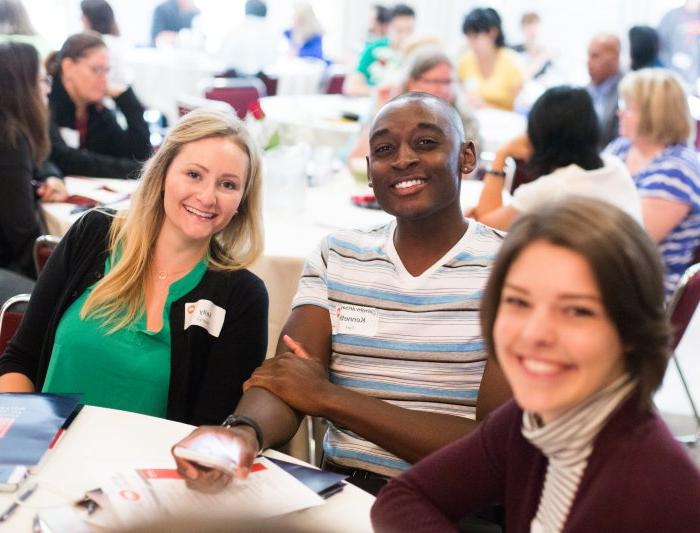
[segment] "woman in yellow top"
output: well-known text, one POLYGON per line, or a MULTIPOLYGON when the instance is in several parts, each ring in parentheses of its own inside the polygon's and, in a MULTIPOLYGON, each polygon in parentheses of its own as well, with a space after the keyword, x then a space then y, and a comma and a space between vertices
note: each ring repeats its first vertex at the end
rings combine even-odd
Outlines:
POLYGON ((513 111, 515 99, 523 85, 524 77, 516 52, 505 47, 505 40, 501 25, 501 18, 493 8, 475 8, 465 18, 462 30, 467 38, 470 50, 461 56, 457 63, 457 75, 466 90, 466 94, 474 107, 492 107, 513 111))

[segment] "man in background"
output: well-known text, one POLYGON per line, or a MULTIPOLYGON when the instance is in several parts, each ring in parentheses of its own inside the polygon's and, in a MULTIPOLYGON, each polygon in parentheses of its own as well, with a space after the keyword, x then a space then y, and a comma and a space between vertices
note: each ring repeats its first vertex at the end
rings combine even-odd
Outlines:
POLYGON ((166 42, 170 43, 174 42, 177 37, 178 32, 183 29, 192 27, 192 22, 194 17, 199 14, 199 10, 194 6, 194 0, 167 0, 157 6, 153 14, 151 30, 151 43, 153 47, 158 42, 166 42))
POLYGON ((412 8, 404 4, 398 4, 392 8, 386 36, 368 44, 360 56, 356 70, 348 75, 343 90, 346 95, 353 96, 366 96, 370 94, 371 88, 379 83, 385 70, 389 68, 394 68, 401 62, 401 48, 404 43, 413 33, 415 25, 415 13, 412 8))
POLYGON ((247 0, 245 4, 245 18, 242 23, 230 29, 225 36, 220 50, 218 54, 227 67, 227 73, 239 76, 252 76, 257 75, 267 67, 275 62, 279 53, 279 44, 281 33, 274 29, 267 18, 267 6, 263 0, 247 0))
POLYGON ((620 41, 614 34, 600 33, 593 38, 588 49, 588 60, 587 64, 590 80, 587 89, 591 96, 601 129, 601 148, 605 147, 608 143, 618 136, 618 120, 617 116, 618 84, 622 76, 620 69, 620 41))

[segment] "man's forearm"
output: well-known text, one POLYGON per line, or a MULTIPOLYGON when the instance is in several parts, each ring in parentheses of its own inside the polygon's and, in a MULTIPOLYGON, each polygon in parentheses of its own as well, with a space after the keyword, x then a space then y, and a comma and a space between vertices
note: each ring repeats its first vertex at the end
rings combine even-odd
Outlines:
POLYGON ((467 418, 407 409, 396 406, 384 401, 336 385, 325 401, 323 406, 324 416, 335 424, 348 429, 412 464, 477 427, 477 422, 467 418))
POLYGON ((235 410, 235 414, 250 417, 258 423, 262 431, 264 440, 263 447, 267 448, 283 444, 293 437, 298 428, 300 421, 299 415, 283 401, 273 394, 264 389, 253 387, 244 394, 235 410))

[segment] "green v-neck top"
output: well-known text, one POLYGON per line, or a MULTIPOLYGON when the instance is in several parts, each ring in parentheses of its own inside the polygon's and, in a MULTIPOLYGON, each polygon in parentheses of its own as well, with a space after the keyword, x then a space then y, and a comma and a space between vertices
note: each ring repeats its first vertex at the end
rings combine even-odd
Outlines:
MULTIPOLYGON (((207 262, 203 259, 187 274, 171 284, 163 309, 163 325, 160 331, 155 332, 147 330, 145 310, 129 325, 113 333, 108 333, 110 326, 103 324, 102 320, 90 317, 81 319, 80 311, 94 286, 87 288, 83 294, 69 306, 59 322, 45 382, 41 392, 81 392, 85 404, 112 408, 165 418, 167 408, 171 361, 171 342, 169 312, 172 303, 194 289, 201 280, 207 268, 207 262)), ((105 263, 105 275, 112 268, 112 259, 109 255, 105 263)))

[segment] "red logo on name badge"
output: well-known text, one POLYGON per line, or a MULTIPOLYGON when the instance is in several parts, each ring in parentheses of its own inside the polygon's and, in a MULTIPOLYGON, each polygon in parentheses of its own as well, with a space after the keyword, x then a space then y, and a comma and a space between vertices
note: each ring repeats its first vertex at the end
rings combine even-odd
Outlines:
POLYGON ((9 430, 15 421, 15 419, 13 418, 8 418, 4 417, 6 418, 0 418, 0 438, 3 438, 9 430))
POLYGON ((195 310, 196 306, 195 304, 191 304, 187 306, 186 310, 187 314, 193 314, 195 310))
POLYGON ((134 491, 130 490, 123 490, 119 492, 119 494, 123 499, 130 501, 135 501, 133 502, 140 500, 141 498, 140 494, 134 491))

